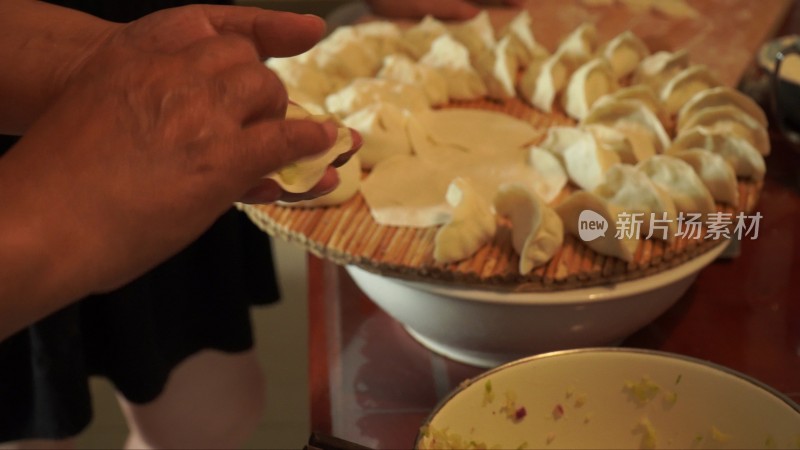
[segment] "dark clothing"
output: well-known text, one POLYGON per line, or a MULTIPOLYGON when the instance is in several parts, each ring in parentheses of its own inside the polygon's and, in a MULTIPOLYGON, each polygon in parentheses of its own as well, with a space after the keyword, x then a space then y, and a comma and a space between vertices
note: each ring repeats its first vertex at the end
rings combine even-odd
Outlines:
MULTIPOLYGON (((269 239, 240 212, 232 208, 192 245, 149 273, 115 292, 90 297, 69 306, 0 343, 0 442, 32 438, 52 439, 74 436, 89 424, 92 414, 88 378, 93 375, 105 375, 128 400, 139 403, 151 401, 160 394, 172 369, 184 359, 203 349, 238 352, 250 349, 253 344, 249 310, 252 305, 277 301, 279 293, 272 262, 269 239)), ((158 9, 190 3, 186 1, 107 1, 75 0, 56 2, 114 21, 129 21, 158 9)), ((13 138, 1 137, 0 156, 13 142, 13 138)))

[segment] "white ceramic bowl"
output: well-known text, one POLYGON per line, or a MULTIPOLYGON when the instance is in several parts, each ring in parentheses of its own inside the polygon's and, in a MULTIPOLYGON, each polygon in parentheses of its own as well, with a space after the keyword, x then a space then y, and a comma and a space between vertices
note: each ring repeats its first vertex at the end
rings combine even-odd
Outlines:
POLYGON ((686 291, 695 279, 699 271, 714 260, 727 247, 727 240, 704 254, 674 268, 636 280, 610 285, 548 293, 514 293, 450 288, 440 285, 406 281, 376 274, 354 266, 347 266, 347 271, 364 293, 391 316, 400 322, 413 337, 428 348, 451 359, 481 367, 492 367, 537 353, 574 348, 614 345, 655 319, 676 302, 686 291))
POLYGON ((467 382, 441 402, 431 415, 416 442, 416 448, 469 448, 469 443, 486 444, 488 448, 571 448, 631 449, 636 448, 759 448, 800 448, 800 406, 768 386, 738 372, 704 361, 668 353, 620 348, 596 348, 550 353, 522 359, 489 371, 467 382), (507 401, 507 394, 514 396, 513 404, 507 401))

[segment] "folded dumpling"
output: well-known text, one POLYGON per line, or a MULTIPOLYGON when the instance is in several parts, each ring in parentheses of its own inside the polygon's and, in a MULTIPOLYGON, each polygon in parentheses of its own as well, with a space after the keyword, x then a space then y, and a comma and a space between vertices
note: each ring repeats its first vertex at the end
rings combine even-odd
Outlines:
POLYGON ((579 137, 562 151, 563 162, 570 180, 581 189, 592 190, 603 181, 607 170, 614 165, 622 162, 618 154, 600 145, 594 134, 589 131, 583 130, 579 137))
POLYGON ((625 164, 635 164, 648 158, 655 154, 655 149, 651 144, 643 145, 636 145, 631 140, 628 135, 621 131, 610 126, 598 124, 586 125, 582 128, 592 133, 601 147, 612 151, 618 155, 621 162, 625 164))
POLYGON ((342 119, 343 124, 359 132, 363 140, 363 144, 358 152, 364 168, 370 169, 383 160, 396 155, 407 155, 413 153, 407 130, 407 124, 410 119, 410 114, 406 111, 399 108, 390 103, 384 102, 370 105, 342 119))
POLYGON ((450 218, 437 232, 434 238, 434 260, 440 263, 456 262, 470 257, 479 249, 493 238, 496 230, 496 222, 492 204, 476 192, 476 188, 466 178, 458 177, 451 182, 447 189, 446 200, 452 208, 452 214, 450 218))
POLYGON ((521 67, 527 67, 533 60, 538 59, 545 58, 550 55, 550 52, 536 40, 531 27, 531 18, 529 12, 524 9, 518 13, 500 33, 501 40, 508 37, 510 42, 509 42, 507 51, 515 58, 521 67))
POLYGON ((767 117, 763 109, 752 98, 737 90, 726 86, 717 86, 698 93, 689 100, 679 111, 677 121, 678 128, 682 128, 689 119, 704 109, 721 106, 730 106, 738 108, 758 122, 763 127, 768 127, 768 122, 767 117))
POLYGON ((641 102, 633 100, 618 100, 616 101, 608 101, 596 102, 590 112, 581 122, 582 126, 598 124, 610 126, 626 134, 633 146, 640 146, 639 154, 662 153, 670 144, 670 138, 660 121, 653 112, 641 102), (652 146, 652 150, 647 149, 647 146, 652 146))
POLYGON ((707 66, 703 65, 692 65, 687 68, 679 72, 669 79, 660 92, 660 97, 665 106, 667 113, 673 116, 696 94, 700 92, 720 85, 720 82, 707 66))
POLYGON ((521 186, 512 184, 505 184, 500 186, 494 200, 494 206, 498 215, 506 216, 510 219, 512 230, 512 244, 519 257, 518 269, 520 274, 525 275, 535 268, 547 263, 563 244, 564 234, 564 228, 563 223, 557 213, 533 193, 521 186))
POLYGON ((392 80, 371 78, 357 78, 344 88, 326 97, 325 106, 327 111, 340 117, 345 117, 372 104, 381 103, 390 103, 402 109, 414 112, 428 110, 431 105, 422 87, 392 80))
POLYGON ((402 33, 399 27, 394 23, 387 21, 371 21, 354 25, 353 27, 356 34, 364 45, 368 46, 377 57, 382 59, 386 56, 396 54, 402 51, 403 47, 402 40, 402 33))
MULTIPOLYGON (((333 146, 323 154, 303 159, 287 165, 267 176, 277 182, 283 190, 293 193, 303 193, 308 191, 316 185, 323 177, 328 167, 341 155, 352 150, 353 143, 351 130, 342 124, 338 129, 337 137, 333 146)), ((333 116, 313 116, 297 104, 289 104, 287 108, 286 119, 308 119, 320 122, 333 121, 333 116)))
POLYGON ((383 65, 377 75, 378 79, 386 79, 396 81, 421 87, 429 101, 430 104, 434 106, 445 104, 448 102, 448 83, 444 76, 437 70, 431 67, 420 64, 413 60, 409 57, 402 54, 393 54, 384 58, 383 65))
POLYGON ((631 216, 631 225, 634 219, 639 220, 641 225, 640 234, 646 237, 654 237, 670 241, 675 235, 675 226, 674 221, 677 216, 676 206, 669 194, 652 182, 647 175, 633 166, 625 164, 618 164, 608 170, 604 181, 594 189, 593 193, 620 207, 631 216))
POLYGON ((500 100, 516 97, 516 78, 520 65, 516 55, 511 47, 512 39, 510 36, 503 36, 491 50, 480 54, 472 56, 473 65, 483 80, 487 88, 487 93, 489 97, 500 100))
POLYGON ((733 169, 737 177, 747 178, 755 180, 763 180, 766 170, 766 166, 764 158, 748 140, 722 131, 716 131, 701 126, 685 129, 677 136, 667 154, 679 153, 686 150, 701 149, 720 155, 733 169))
POLYGON ((353 198, 359 191, 362 174, 361 165, 358 153, 354 153, 345 164, 335 168, 339 178, 339 182, 335 189, 329 193, 312 199, 295 202, 277 202, 283 206, 296 207, 322 207, 339 205, 353 198))
POLYGON ((569 78, 579 65, 588 60, 588 56, 581 59, 570 57, 563 49, 546 58, 534 60, 525 70, 519 84, 519 88, 522 98, 531 105, 545 112, 551 112, 554 103, 558 95, 566 88, 569 78))
POLYGON ((657 155, 637 165, 637 170, 642 171, 658 186, 669 194, 675 203, 676 208, 679 212, 707 214, 716 211, 713 197, 695 171, 692 166, 680 159, 666 155, 657 155))
POLYGON ((619 87, 612 69, 608 62, 602 58, 594 58, 580 66, 571 76, 562 98, 564 109, 569 116, 577 120, 584 119, 597 99, 614 91, 619 87))
POLYGON ((636 84, 634 85, 626 86, 604 96, 597 100, 598 103, 605 102, 612 102, 622 100, 634 100, 642 103, 658 117, 665 129, 671 128, 672 120, 669 114, 667 114, 663 103, 652 87, 644 84, 636 84))
POLYGON ((490 51, 495 46, 496 40, 494 29, 492 25, 487 11, 483 10, 473 18, 466 21, 456 23, 448 27, 449 33, 459 42, 466 47, 472 56, 477 56, 490 51))
POLYGON ((563 57, 571 61, 573 65, 579 65, 593 56, 597 47, 597 30, 595 25, 591 23, 585 22, 580 25, 561 41, 556 52, 563 54, 563 57))
POLYGON ((651 54, 642 60, 634 73, 633 80, 633 84, 647 84, 659 92, 666 82, 678 73, 689 66, 689 59, 687 50, 682 49, 675 52, 661 51, 651 54))
POLYGON ((586 215, 596 218, 595 225, 605 226, 599 230, 600 235, 590 240, 582 240, 586 245, 597 253, 618 258, 628 262, 632 261, 639 243, 638 237, 626 236, 623 232, 620 236, 616 236, 618 219, 626 212, 623 208, 610 202, 594 193, 587 191, 577 191, 569 196, 566 200, 555 208, 556 212, 560 216, 567 231, 574 236, 581 238, 581 227, 588 226, 581 216, 586 215))
POLYGON ((343 87, 346 82, 344 78, 326 73, 318 67, 312 59, 306 56, 296 57, 283 58, 269 58, 265 63, 280 79, 286 88, 290 98, 294 100, 301 99, 305 102, 323 106, 325 98, 330 94, 343 87))
POLYGON ((423 18, 420 22, 406 30, 402 35, 401 45, 404 53, 408 54, 415 59, 419 59, 429 51, 433 42, 438 38, 444 35, 448 34, 447 26, 443 23, 432 16, 428 15, 423 18))
POLYGON ((484 97, 488 91, 484 81, 472 65, 468 49, 450 36, 446 34, 435 39, 432 43, 430 49, 418 62, 423 65, 435 68, 448 80, 448 97, 452 100, 469 100, 484 97))
POLYGON ((650 51, 644 42, 630 30, 626 30, 616 36, 601 47, 598 53, 609 62, 616 79, 620 80, 626 78, 634 72, 642 60, 650 55, 650 51))
POLYGON ((381 65, 383 56, 375 52, 371 46, 364 44, 364 40, 357 34, 354 26, 343 26, 338 28, 330 35, 318 43, 311 51, 316 64, 325 73, 348 80, 359 77, 373 77, 381 65))
POLYGON ((738 184, 735 172, 733 168, 721 155, 702 149, 691 149, 674 152, 669 155, 680 159, 691 165, 716 201, 729 204, 734 206, 738 206, 739 194, 738 184))
POLYGON ((770 152, 770 143, 768 131, 756 120, 736 106, 726 105, 701 109, 684 122, 678 129, 679 134, 686 129, 700 126, 710 129, 714 132, 731 134, 747 140, 758 150, 761 155, 767 156, 770 152))

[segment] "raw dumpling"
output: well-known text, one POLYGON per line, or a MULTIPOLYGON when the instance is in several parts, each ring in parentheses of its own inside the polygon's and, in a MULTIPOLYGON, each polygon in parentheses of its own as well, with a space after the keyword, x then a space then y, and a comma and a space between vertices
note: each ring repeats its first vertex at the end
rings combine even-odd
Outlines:
POLYGON ((458 177, 451 182, 447 189, 446 200, 452 208, 451 218, 437 232, 434 239, 434 260, 440 263, 448 263, 462 260, 471 256, 494 236, 496 229, 496 222, 492 204, 476 192, 476 188, 465 178, 458 177))
POLYGON ((672 122, 671 117, 667 114, 663 103, 655 92, 650 86, 642 84, 627 86, 604 96, 597 100, 597 103, 618 101, 619 100, 634 100, 642 103, 658 117, 665 129, 670 127, 672 122))
POLYGON ((648 176, 632 166, 624 164, 618 164, 608 170, 604 182, 595 188, 594 193, 612 203, 619 206, 630 215, 632 224, 634 219, 634 214, 642 214, 638 217, 641 222, 640 234, 646 237, 655 237, 670 241, 675 235, 675 226, 674 221, 677 215, 675 203, 667 193, 652 182, 648 176), (666 227, 656 225, 653 219, 660 222, 666 222, 666 227))
MULTIPOLYGON (((323 177, 328 167, 341 155, 350 151, 353 146, 351 130, 343 125, 338 128, 337 138, 333 146, 323 154, 300 160, 290 164, 267 176, 277 182, 283 190, 293 193, 303 193, 308 191, 316 185, 323 177)), ((309 119, 320 122, 330 121, 332 116, 313 116, 296 104, 289 104, 286 115, 286 119, 309 119)))
POLYGON ((586 226, 581 219, 581 215, 586 211, 592 212, 601 217, 605 224, 602 235, 592 240, 582 240, 586 245, 597 253, 618 258, 628 262, 632 261, 639 242, 637 238, 622 235, 617 238, 616 234, 618 218, 625 213, 624 209, 591 192, 585 191, 577 191, 569 196, 565 201, 556 207, 556 211, 561 218, 567 231, 574 236, 580 238, 582 226, 586 226))
POLYGON ((415 59, 419 59, 429 51, 433 42, 438 38, 449 33, 448 32, 446 25, 432 16, 428 15, 423 18, 419 23, 408 29, 403 33, 402 44, 404 51, 415 59))
POLYGON ((383 66, 377 74, 377 78, 391 80, 414 85, 421 87, 429 101, 431 105, 435 106, 444 104, 448 102, 448 91, 447 80, 441 75, 439 71, 433 68, 419 64, 403 54, 394 54, 384 58, 383 66))
POLYGON ((670 146, 670 138, 660 121, 653 112, 641 102, 633 100, 621 100, 617 101, 605 101, 596 103, 581 124, 586 125, 600 124, 615 128, 627 135, 632 145, 639 147, 638 154, 661 153, 670 146), (652 150, 648 149, 647 146, 652 146, 652 150))
POLYGON ((328 96, 325 101, 325 106, 328 111, 341 117, 345 117, 374 103, 390 103, 402 109, 414 112, 427 110, 431 107, 428 99, 421 87, 391 80, 370 78, 357 78, 346 87, 328 96))
POLYGON ((613 72, 618 80, 625 78, 633 73, 643 59, 650 55, 650 51, 641 39, 629 30, 626 30, 601 47, 598 53, 609 62, 613 72))
POLYGON ((648 158, 654 155, 655 151, 652 145, 634 145, 626 134, 615 128, 605 125, 595 124, 582 127, 593 134, 598 143, 601 147, 612 151, 618 155, 621 162, 627 164, 635 164, 648 158))
POLYGON ((704 65, 692 65, 676 74, 665 84, 660 93, 660 97, 664 104, 668 114, 672 115, 676 115, 682 106, 697 93, 720 85, 720 83, 714 74, 704 65))
POLYGON ((519 257, 519 273, 525 275, 535 268, 547 263, 563 244, 564 232, 563 223, 557 213, 534 194, 521 186, 505 184, 501 186, 495 197, 494 204, 497 214, 508 217, 512 225, 512 244, 519 257))
POLYGON ((324 72, 311 60, 306 57, 292 57, 288 58, 270 58, 264 63, 267 67, 274 71, 286 88, 290 99, 300 99, 318 105, 324 105, 325 98, 331 93, 341 88, 345 83, 344 79, 324 72))
POLYGON ((402 34, 398 26, 391 22, 385 21, 372 21, 358 24, 353 26, 355 33, 361 40, 364 45, 368 46, 375 55, 382 59, 387 56, 400 52, 402 48, 402 34))
POLYGON ((582 120, 588 113, 591 107, 597 99, 618 89, 616 78, 611 67, 604 58, 594 58, 579 67, 572 75, 562 98, 562 103, 567 114, 577 120, 582 120))
POLYGON ((702 127, 695 127, 683 130, 676 138, 668 152, 670 154, 693 149, 702 149, 720 155, 731 166, 738 177, 749 178, 757 181, 763 179, 766 171, 765 159, 750 142, 743 138, 720 131, 716 131, 702 127))
POLYGON ((322 71, 328 74, 348 80, 359 77, 373 77, 381 65, 383 56, 374 52, 372 47, 365 45, 363 39, 358 36, 353 26, 343 26, 338 28, 330 35, 318 43, 311 51, 315 62, 322 71))
POLYGON ((353 197, 359 190, 362 175, 360 159, 358 153, 352 155, 346 163, 335 169, 339 177, 339 183, 335 189, 329 193, 312 199, 295 202, 277 202, 283 206, 298 207, 320 207, 340 205, 353 197))
POLYGON ((429 51, 419 60, 420 64, 437 69, 448 80, 448 97, 452 100, 469 100, 484 97, 488 91, 484 82, 472 65, 469 50, 450 36, 446 34, 434 40, 429 51))
POLYGON ((766 115, 764 111, 752 98, 737 90, 726 86, 720 86, 705 90, 697 94, 688 101, 679 111, 677 123, 678 128, 682 128, 690 118, 704 109, 721 106, 730 106, 737 107, 757 121, 763 127, 768 127, 768 123, 766 115))
POLYGON ((564 152, 567 148, 579 140, 585 137, 585 131, 579 128, 567 126, 553 126, 548 129, 546 137, 539 145, 539 147, 546 150, 554 155, 563 162, 564 152))
POLYGON ((770 144, 768 132, 759 122, 735 106, 726 105, 701 109, 683 123, 682 127, 678 128, 679 133, 686 129, 700 126, 708 128, 715 132, 732 134, 745 139, 757 149, 761 155, 767 156, 770 152, 770 144))
POLYGON ((732 166, 726 162, 724 158, 718 154, 701 149, 690 149, 669 154, 690 164, 708 189, 716 201, 729 204, 734 206, 738 206, 739 196, 738 184, 735 172, 732 166))
POLYGON ((716 211, 713 197, 702 181, 689 164, 680 159, 665 155, 657 155, 637 165, 637 169, 644 173, 658 186, 669 194, 675 203, 676 208, 679 212, 707 214, 716 211))
POLYGON ((375 103, 343 119, 343 124, 359 132, 363 140, 363 144, 358 152, 364 168, 370 169, 381 161, 395 155, 407 155, 412 153, 411 145, 406 128, 411 115, 406 111, 402 110, 390 103, 375 103))
POLYGON ((520 81, 519 88, 522 96, 525 101, 545 112, 550 112, 557 97, 565 88, 571 75, 577 67, 588 59, 579 59, 567 57, 567 53, 561 50, 546 58, 533 61, 526 69, 520 81))
POLYGON ((484 10, 473 18, 466 21, 460 22, 449 26, 448 29, 453 38, 466 47, 470 55, 475 57, 492 50, 496 44, 496 40, 493 27, 490 20, 488 12, 484 10))
POLYGON ((512 41, 510 36, 504 36, 491 51, 485 52, 477 56, 473 55, 473 65, 487 86, 488 96, 495 99, 506 99, 515 97, 516 93, 516 79, 519 68, 519 62, 510 47, 512 41))
POLYGON ((546 58, 550 53, 546 48, 536 41, 531 26, 531 18, 529 12, 523 9, 500 33, 501 39, 508 37, 510 41, 507 50, 518 62, 521 67, 527 67, 533 60, 537 59, 546 58))
POLYGON ((661 51, 652 54, 642 60, 634 73, 633 84, 646 84, 652 87, 659 92, 666 82, 678 73, 689 66, 689 62, 688 53, 684 48, 675 52, 661 51))
POLYGON ((619 156, 613 151, 599 145, 597 140, 591 132, 583 130, 579 138, 565 148, 562 153, 563 162, 570 180, 581 189, 592 190, 603 181, 607 170, 612 166, 621 162, 619 156))
POLYGON ((570 33, 567 37, 563 39, 555 53, 561 53, 568 60, 573 61, 573 65, 579 65, 593 56, 595 52, 597 44, 597 30, 594 24, 588 23, 583 23, 570 33))

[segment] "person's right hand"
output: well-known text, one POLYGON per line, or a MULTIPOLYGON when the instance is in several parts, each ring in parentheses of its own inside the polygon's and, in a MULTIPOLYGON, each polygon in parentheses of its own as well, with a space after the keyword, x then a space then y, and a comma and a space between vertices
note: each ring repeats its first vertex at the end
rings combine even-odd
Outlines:
MULTIPOLYGON (((319 18, 247 8, 226 7, 188 7, 162 11, 134 23, 110 29, 105 39, 76 68, 62 94, 0 162, 0 196, 4 207, 28 219, 31 235, 43 237, 50 256, 68 259, 69 267, 50 260, 47 267, 57 267, 64 295, 85 295, 84 289, 109 290, 129 281, 189 244, 235 201, 255 194, 261 202, 281 199, 285 195, 261 178, 292 161, 327 150, 334 143, 335 127, 304 120, 283 120, 287 101, 283 85, 261 62, 265 56, 287 56, 305 51, 322 36, 324 25, 319 18)), ((326 192, 335 186, 335 176, 324 179, 312 195, 326 192)))

